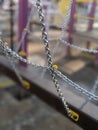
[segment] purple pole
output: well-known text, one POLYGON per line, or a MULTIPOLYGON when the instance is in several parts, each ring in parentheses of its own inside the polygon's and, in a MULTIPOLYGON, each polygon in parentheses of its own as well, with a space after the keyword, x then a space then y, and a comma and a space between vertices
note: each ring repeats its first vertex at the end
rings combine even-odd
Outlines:
MULTIPOLYGON (((89 16, 89 17, 93 17, 94 19, 96 8, 96 0, 94 0, 92 4, 91 10, 89 16)), ((93 28, 94 20, 89 20, 88 27, 88 31, 91 31, 93 28)), ((90 41, 87 41, 87 45, 86 46, 88 50, 90 46, 90 41)))
MULTIPOLYGON (((91 11, 89 15, 89 17, 94 17, 95 16, 96 6, 96 0, 94 0, 92 4, 91 11)), ((92 30, 93 28, 93 26, 94 20, 90 20, 89 23, 88 27, 88 31, 92 30)))
MULTIPOLYGON (((74 29, 74 24, 75 20, 74 15, 76 11, 75 4, 76 6, 76 1, 74 0, 73 1, 71 9, 71 15, 69 25, 68 33, 68 37, 67 41, 71 44, 72 44, 72 39, 71 34, 73 33, 74 29)), ((67 47, 67 57, 70 57, 71 56, 71 52, 70 47, 67 47)))
MULTIPOLYGON (((28 14, 28 0, 19 0, 19 10, 18 23, 18 40, 19 42, 22 36, 22 33, 25 27, 26 27, 28 14)), ((24 42, 25 42, 24 45, 24 50, 23 50, 27 55, 27 37, 26 35, 24 42)), ((26 66, 26 64, 22 63, 20 63, 24 66, 26 66)), ((22 47, 21 46, 20 51, 22 51, 22 47)), ((27 56, 23 57, 26 58, 26 57, 27 56)))
POLYGON ((49 31, 49 27, 48 16, 47 18, 48 14, 48 11, 49 7, 48 2, 49 4, 50 0, 44 0, 43 3, 46 2, 44 3, 48 3, 47 4, 43 6, 45 13, 45 18, 46 22, 45 20, 46 28, 47 34, 49 31))

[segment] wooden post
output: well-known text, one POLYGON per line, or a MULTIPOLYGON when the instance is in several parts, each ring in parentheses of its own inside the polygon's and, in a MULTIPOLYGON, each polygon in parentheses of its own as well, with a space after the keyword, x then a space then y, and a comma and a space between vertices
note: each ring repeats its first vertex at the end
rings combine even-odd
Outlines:
MULTIPOLYGON (((72 6, 71 9, 71 15, 69 25, 68 33, 68 37, 67 42, 71 44, 72 44, 72 39, 71 34, 73 33, 74 29, 74 24, 75 20, 74 15, 76 11, 76 7, 75 9, 76 4, 76 0, 73 0, 72 6)), ((71 51, 70 47, 67 47, 67 57, 71 57, 71 51)))
MULTIPOLYGON (((18 40, 19 42, 22 36, 22 33, 25 27, 26 27, 28 15, 28 0, 19 0, 19 10, 18 23, 18 40)), ((27 55, 27 34, 24 40, 25 44, 24 42, 24 50, 23 50, 27 55)), ((26 66, 26 64, 22 63, 20 63, 24 66, 26 66)), ((20 51, 22 51, 22 47, 20 47, 20 51)), ((23 57, 26 58, 26 56, 23 57)))

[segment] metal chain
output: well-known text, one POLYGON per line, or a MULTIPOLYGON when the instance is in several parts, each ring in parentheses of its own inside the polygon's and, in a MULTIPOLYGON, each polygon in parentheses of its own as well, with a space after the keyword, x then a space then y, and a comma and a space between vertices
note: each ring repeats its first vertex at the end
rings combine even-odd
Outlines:
POLYGON ((42 27, 41 31, 42 29, 42 38, 45 45, 45 49, 47 57, 48 63, 49 68, 51 76, 52 76, 53 81, 55 85, 55 87, 61 100, 64 105, 64 107, 69 117, 71 116, 71 113, 69 108, 64 97, 62 92, 60 88, 58 80, 57 81, 56 76, 54 70, 53 68, 52 70, 52 59, 49 47, 48 43, 49 44, 48 38, 45 25, 44 15, 43 14, 41 5, 40 0, 37 0, 36 4, 38 11, 39 16, 42 27))
POLYGON ((61 78, 70 85, 74 87, 74 88, 82 93, 87 96, 87 97, 92 98, 92 99, 97 101, 98 100, 98 96, 97 96, 94 94, 88 91, 77 84, 75 83, 64 75, 59 71, 55 70, 53 70, 53 68, 49 66, 42 66, 38 64, 36 64, 32 62, 29 60, 25 59, 20 56, 15 52, 11 50, 7 45, 6 47, 0 39, 0 45, 2 52, 1 51, 2 55, 8 56, 6 57, 10 57, 14 60, 22 61, 23 62, 34 67, 39 68, 46 69, 50 70, 50 69, 55 72, 55 74, 61 78))
MULTIPOLYGON (((61 29, 62 27, 61 31, 60 36, 58 37, 63 38, 63 33, 65 35, 65 30, 67 26, 69 19, 70 19, 71 9, 72 4, 73 0, 70 0, 70 1, 69 5, 66 6, 69 6, 68 10, 67 10, 65 18, 63 22, 62 21, 62 25, 61 29)), ((64 36, 64 37, 65 37, 66 36, 64 36)))
POLYGON ((76 45, 71 44, 64 40, 63 39, 63 33, 65 36, 65 31, 68 21, 70 17, 71 11, 72 2, 74 1, 70 0, 69 9, 68 7, 67 16, 66 15, 65 19, 62 25, 62 29, 59 39, 60 37, 60 42, 64 44, 65 45, 70 47, 84 52, 93 53, 95 54, 98 53, 98 50, 94 50, 90 49, 82 48, 76 45))
POLYGON ((62 21, 61 28, 61 32, 58 39, 57 38, 55 39, 51 39, 52 41, 55 40, 57 41, 56 46, 55 45, 54 49, 52 53, 52 57, 54 55, 61 41, 60 39, 63 38, 63 33, 65 36, 65 33, 64 33, 67 27, 68 22, 70 18, 71 10, 72 2, 74 1, 70 0, 70 2, 68 4, 66 1, 65 5, 66 3, 66 7, 68 7, 68 10, 66 11, 66 15, 63 22, 62 21))
POLYGON ((91 92, 88 91, 74 82, 68 78, 66 77, 68 76, 63 75, 60 71, 56 70, 54 70, 56 75, 60 77, 61 78, 70 85, 83 94, 87 96, 87 97, 92 99, 98 101, 98 96, 97 96, 91 92))
POLYGON ((4 55, 6 56, 6 53, 11 57, 16 60, 21 61, 27 64, 37 68, 44 68, 42 69, 47 68, 46 66, 42 66, 38 64, 34 64, 36 63, 29 61, 31 60, 25 59, 17 54, 16 52, 11 50, 9 47, 4 45, 3 41, 0 40, 0 44, 1 50, 2 50, 4 55))
MULTIPOLYGON (((68 106, 61 90, 60 87, 58 80, 57 81, 56 76, 59 76, 61 78, 70 85, 74 87, 77 90, 84 94, 88 97, 94 100, 98 100, 98 96, 97 96, 93 93, 92 93, 81 87, 80 86, 69 79, 59 71, 55 70, 52 66, 52 59, 49 47, 49 42, 46 30, 44 17, 42 10, 42 9, 41 5, 40 0, 37 0, 36 6, 37 6, 38 11, 40 19, 40 21, 42 25, 42 38, 44 42, 45 46, 46 53, 48 62, 48 66, 42 66, 38 64, 36 64, 32 62, 29 60, 25 59, 20 56, 15 52, 10 49, 9 47, 4 45, 3 43, 4 42, 0 40, 0 45, 1 49, 5 55, 11 58, 11 60, 13 59, 21 61, 25 63, 33 66, 34 67, 40 68, 47 69, 49 70, 51 75, 53 79, 53 81, 54 83, 59 96, 62 101, 64 105, 64 107, 69 117, 70 116, 71 116, 70 110, 68 106)), ((98 51, 96 50, 90 50, 82 48, 79 47, 74 45, 70 45, 70 46, 79 50, 81 50, 87 52, 98 53, 98 51)), ((61 37, 60 37, 60 41, 67 45, 68 47, 69 45, 70 44, 65 41, 61 39, 63 38, 61 37)), ((63 28, 62 30, 66 29, 65 28, 66 23, 65 22, 62 28, 63 28)), ((67 11, 68 15, 67 13, 68 17, 70 12, 70 7, 69 9, 69 14, 67 11)), ((72 4, 72 0, 71 1, 72 4)), ((71 8, 71 4, 70 5, 71 8)), ((16 69, 15 71, 17 71, 16 69)))
POLYGON ((95 54, 98 53, 98 50, 94 50, 85 48, 82 48, 76 45, 71 44, 61 38, 60 37, 60 42, 67 46, 70 46, 68 47, 73 48, 81 51, 95 54))

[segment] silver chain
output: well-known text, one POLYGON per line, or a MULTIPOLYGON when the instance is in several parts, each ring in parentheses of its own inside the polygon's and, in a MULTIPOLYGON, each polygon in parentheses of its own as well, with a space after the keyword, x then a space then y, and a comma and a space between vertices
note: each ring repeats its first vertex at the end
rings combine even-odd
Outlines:
MULTIPOLYGON (((64 105, 64 107, 69 117, 70 116, 71 116, 70 110, 68 106, 61 90, 60 87, 59 83, 56 77, 57 76, 59 76, 61 78, 70 85, 74 87, 77 90, 84 94, 88 97, 94 100, 98 100, 98 96, 97 96, 93 93, 92 93, 81 87, 77 84, 73 82, 73 81, 69 79, 59 71, 55 70, 53 67, 52 63, 52 59, 49 47, 49 42, 47 34, 46 29, 45 23, 44 16, 41 5, 40 0, 37 0, 36 4, 38 11, 39 16, 42 27, 41 29, 42 31, 42 37, 45 47, 45 49, 47 57, 48 62, 48 66, 42 66, 38 64, 36 64, 27 59, 25 59, 20 56, 15 52, 10 49, 9 47, 4 45, 3 41, 0 40, 0 45, 1 49, 7 58, 8 58, 9 56, 11 61, 15 59, 16 60, 21 61, 34 67, 45 69, 48 69, 49 70, 51 75, 57 91, 60 98, 64 105)), ((60 42, 62 42, 66 45, 74 48, 80 50, 91 53, 91 52, 94 53, 98 53, 98 51, 96 50, 90 50, 82 48, 79 47, 74 45, 70 45, 70 43, 65 42, 67 41, 62 40, 62 36, 65 29, 65 27, 67 23, 68 22, 64 22, 64 24, 62 26, 62 31, 60 37, 60 42)), ((67 13, 67 17, 69 20, 70 14, 69 16, 71 8, 72 0, 70 2, 70 6, 68 11, 67 13)), ((15 67, 15 66, 13 66, 14 70, 16 73, 17 75, 17 71, 15 67)), ((20 74, 19 77, 20 79, 20 74)), ((30 16, 31 18, 31 15, 30 16)), ((29 20, 30 22, 30 19, 29 20)))
POLYGON ((71 47, 69 48, 75 48, 73 49, 79 50, 85 52, 91 53, 95 54, 98 53, 98 50, 89 49, 85 48, 82 48, 76 45, 71 44, 61 38, 60 37, 60 42, 67 46, 71 47))
POLYGON ((97 96, 94 94, 90 92, 85 89, 82 88, 82 87, 75 83, 60 72, 61 71, 53 70, 54 69, 53 68, 49 66, 50 67, 46 66, 42 66, 38 64, 34 64, 36 63, 29 61, 31 60, 25 59, 20 56, 15 52, 10 49, 9 47, 4 45, 3 41, 0 40, 0 45, 2 53, 1 51, 1 53, 6 56, 8 57, 6 58, 11 57, 11 59, 21 61, 27 64, 37 68, 47 69, 50 70, 50 68, 53 72, 54 71, 55 74, 61 78, 66 82, 77 90, 79 91, 88 97, 92 99, 97 101, 98 100, 98 96, 97 96))
POLYGON ((52 59, 49 47, 49 43, 47 34, 45 24, 44 15, 43 14, 41 5, 40 0, 37 0, 36 4, 38 11, 39 16, 42 27, 41 31, 42 29, 42 38, 45 45, 45 49, 47 57, 48 63, 49 68, 51 76, 52 76, 53 81, 55 85, 55 87, 59 96, 61 100, 64 105, 64 107, 69 117, 70 116, 71 116, 70 110, 63 95, 62 91, 61 91, 59 83, 57 79, 56 80, 56 76, 54 70, 53 68, 52 70, 52 59))
POLYGON ((69 5, 66 6, 69 6, 68 10, 67 10, 65 18, 63 22, 62 23, 61 29, 62 27, 61 31, 60 36, 58 37, 63 38, 63 34, 65 34, 65 32, 68 22, 70 18, 71 10, 72 2, 74 1, 71 0, 70 1, 69 5))
MULTIPOLYGON (((60 40, 59 41, 65 45, 71 47, 69 48, 73 48, 84 52, 93 53, 95 54, 98 53, 98 50, 97 50, 92 49, 82 48, 76 45, 68 43, 67 41, 63 40, 63 33, 65 35, 65 32, 68 21, 70 17, 71 12, 70 14, 71 10, 72 2, 74 1, 70 0, 69 8, 68 9, 67 14, 64 21, 62 25, 62 29, 60 30, 62 30, 60 36, 59 35, 60 40)), ((64 36, 64 37, 65 37, 66 36, 64 36)))
POLYGON ((68 77, 64 75, 59 71, 55 70, 55 75, 56 73, 58 77, 59 76, 61 78, 70 85, 80 92, 87 96, 87 97, 92 99, 98 101, 98 96, 97 96, 94 94, 88 91, 74 82, 68 78, 66 78, 68 77))
POLYGON ((44 68, 42 69, 46 68, 47 68, 47 67, 39 65, 40 64, 35 64, 35 63, 30 61, 29 59, 25 59, 17 54, 16 52, 11 50, 9 47, 4 45, 3 41, 0 40, 0 45, 1 49, 5 55, 6 57, 6 54, 10 56, 11 57, 16 60, 21 61, 36 68, 44 68))

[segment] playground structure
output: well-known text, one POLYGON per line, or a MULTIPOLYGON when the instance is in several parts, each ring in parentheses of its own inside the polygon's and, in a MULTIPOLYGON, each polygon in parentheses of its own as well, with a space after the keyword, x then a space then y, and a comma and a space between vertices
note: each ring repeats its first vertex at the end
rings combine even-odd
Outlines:
MULTIPOLYGON (((73 7, 71 17, 71 22, 69 23, 69 27, 66 28, 68 32, 69 37, 67 39, 69 40, 66 40, 70 43, 73 43, 73 40, 71 39, 74 39, 74 36, 76 39, 78 34, 79 38, 82 37, 80 38, 84 40, 88 43, 86 43, 86 48, 88 48, 89 50, 90 46, 90 42, 91 40, 92 41, 96 42, 97 40, 96 36, 93 36, 92 33, 94 33, 93 28, 94 21, 98 22, 97 21, 98 17, 93 16, 95 15, 96 5, 96 1, 92 1, 92 4, 91 9, 88 15, 87 13, 87 16, 84 16, 80 14, 82 13, 78 14, 76 12, 76 7, 73 7), (77 24, 77 20, 79 19, 83 21, 83 19, 86 20, 86 21, 88 25, 86 32, 82 32, 84 33, 78 31, 77 33, 75 30, 75 29, 74 25, 77 24), (90 41, 89 41, 88 39, 90 39, 90 41), (88 34, 86 33, 89 32, 88 34), (75 34, 76 32, 76 36, 75 34)), ((48 27, 46 28, 50 29, 48 28, 52 28, 60 30, 61 28, 62 27, 58 24, 48 24, 48 27)), ((69 47, 67 49, 67 56, 70 57, 71 55, 71 48, 69 47)), ((32 23, 35 24, 40 25, 40 23, 39 23, 35 21, 35 22, 32 23)), ((74 1, 73 6, 77 5, 74 3, 77 1, 74 1)), ((61 4, 64 5, 64 1, 63 0, 61 4)), ((94 59, 96 58, 93 56, 88 56, 90 57, 94 57, 93 59, 94 59)), ((68 43, 67 46, 69 46, 69 45, 68 43)), ((85 53, 84 55, 86 56, 85 53)), ((80 2, 79 0, 78 2, 80 2)), ((63 18, 62 20, 64 20, 63 18)), ((81 28, 83 28, 82 26, 81 28)), ((65 14, 66 16, 66 13, 65 14)), ((67 19, 66 20, 67 22, 67 19)), ((64 37, 65 39, 65 36, 64 37)))
MULTIPOLYGON (((96 115, 98 108, 96 105, 93 105, 95 113, 94 116, 90 109, 85 112, 79 109, 80 104, 77 108, 76 105, 77 104, 71 105, 69 102, 68 106, 62 93, 60 87, 56 78, 56 76, 62 79, 77 90, 81 92, 83 94, 87 96, 88 100, 86 100, 86 103, 88 103, 88 101, 93 100, 98 101, 98 97, 95 93, 95 89, 92 93, 82 88, 78 85, 73 82, 64 75, 59 71, 58 70, 57 71, 58 67, 57 65, 53 65, 52 62, 50 51, 48 45, 48 39, 46 31, 45 22, 43 12, 40 4, 40 0, 38 0, 36 5, 40 17, 40 21, 42 26, 42 39, 43 39, 48 60, 48 66, 42 66, 25 59, 27 56, 27 34, 30 30, 29 31, 30 18, 32 15, 32 10, 28 19, 27 17, 28 15, 27 0, 24 2, 23 0, 19 1, 19 29, 18 44, 19 44, 15 52, 10 49, 7 44, 9 44, 7 42, 3 42, 1 39, 0 43, 1 53, 5 56, 11 61, 11 62, 12 67, 13 65, 14 71, 7 65, 7 61, 3 58, 1 58, 1 62, 0 64, 1 68, 0 70, 7 75, 20 84, 24 86, 26 90, 28 90, 32 93, 34 93, 47 102, 52 106, 65 115, 65 110, 68 117, 85 129, 90 129, 95 128, 95 130, 97 130, 98 128, 98 120, 96 115), (42 70, 45 69, 50 72, 51 75, 56 88, 60 98, 59 100, 56 92, 52 86, 53 86, 51 82, 52 81, 47 81, 46 78, 42 84, 41 80, 43 79, 38 78, 37 79, 33 81, 33 77, 38 77, 39 74, 36 69, 31 73, 32 68, 30 67, 25 68, 26 73, 25 71, 21 71, 25 69, 22 69, 28 65, 26 64, 30 64, 34 67, 41 68, 41 73, 42 72, 44 72, 42 70), (18 70, 15 66, 16 62, 16 59, 22 62, 20 64, 24 66, 24 67, 18 65, 18 70), (51 86, 51 89, 47 88, 46 87, 48 83, 50 88, 51 86), (45 98, 48 96, 50 97, 51 94, 51 98, 45 98), (64 105, 64 108, 61 102, 62 101, 64 105), (19 50, 19 56, 17 53, 19 50), (37 86, 35 87, 30 87, 32 86, 37 86), (85 124, 85 120, 87 121, 85 124)), ((78 50, 79 48, 78 46, 73 46, 69 44, 72 40, 72 36, 73 30, 73 23, 69 23, 69 27, 68 32, 69 35, 68 40, 68 44, 63 38, 65 37, 60 37, 59 41, 64 43, 68 46, 73 47, 78 50)), ((71 2, 70 0, 70 6, 68 6, 73 8, 68 8, 70 14, 70 10, 71 12, 71 22, 73 21, 75 8, 75 1, 71 2)), ((96 50, 92 50, 88 48, 86 49, 81 49, 81 47, 80 50, 87 52, 91 52, 97 55, 98 51, 96 50)), ((67 99, 68 95, 67 93, 71 94, 70 91, 64 90, 64 95, 67 99)), ((62 28, 62 32, 63 34, 68 23, 64 23, 63 30, 62 28)), ((91 38, 91 40, 94 39, 97 43, 98 39, 96 38, 91 38)), ((68 48, 68 55, 70 55, 70 48, 68 48)), ((76 98, 80 98, 77 96, 73 99, 75 103, 76 98)), ((89 19, 91 23, 92 17, 90 15, 89 19)), ((83 38, 87 39, 87 36, 82 35, 83 38)), ((85 103, 83 99, 81 105, 85 103)), ((76 33, 77 37, 80 34, 76 33)), ((11 31, 12 33, 13 31, 13 27, 11 31)), ((70 15, 69 13, 68 18, 68 20, 70 15)), ((13 49, 13 45, 11 48, 13 49)), ((11 37, 13 38, 12 34, 11 37)), ((92 87, 95 88, 96 90, 96 87, 92 87)), ((94 18, 94 13, 93 16, 94 18)), ((81 33, 80 36, 81 38, 81 33)), ((88 38, 89 40, 89 35, 88 38)), ((96 81, 95 84, 97 83, 96 81)))
MULTIPOLYGON (((90 13, 89 12, 88 16, 80 16, 74 13, 76 12, 75 8, 74 6, 72 12, 71 17, 71 21, 69 31, 70 29, 70 34, 68 40, 68 42, 72 43, 72 38, 71 33, 73 33, 74 29, 74 25, 75 19, 79 19, 77 18, 89 20, 86 35, 88 31, 89 32, 91 33, 91 32, 93 28, 94 20, 96 20, 98 19, 94 17, 96 8, 96 1, 93 1, 90 13)), ((91 47, 90 46, 90 41, 87 41, 87 48, 91 47)), ((82 39, 84 37, 85 33, 84 35, 84 31, 83 33, 79 33, 79 35, 81 35, 82 39), (83 34, 83 37, 82 36, 83 34)), ((70 55, 70 48, 68 48, 68 55, 70 55)))

